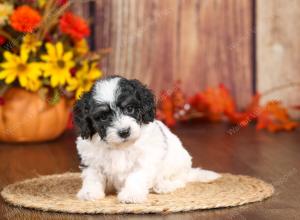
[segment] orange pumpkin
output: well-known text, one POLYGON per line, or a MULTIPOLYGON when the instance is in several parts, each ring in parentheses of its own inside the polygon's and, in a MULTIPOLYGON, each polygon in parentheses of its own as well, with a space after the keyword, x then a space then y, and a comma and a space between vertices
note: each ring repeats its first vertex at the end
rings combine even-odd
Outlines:
POLYGON ((3 97, 4 99, 4 105, 0 105, 0 140, 7 142, 33 142, 51 140, 61 135, 66 128, 68 120, 70 107, 65 99, 61 98, 57 104, 53 105, 49 104, 46 100, 42 100, 37 93, 30 92, 20 88, 11 88, 6 91, 3 97))

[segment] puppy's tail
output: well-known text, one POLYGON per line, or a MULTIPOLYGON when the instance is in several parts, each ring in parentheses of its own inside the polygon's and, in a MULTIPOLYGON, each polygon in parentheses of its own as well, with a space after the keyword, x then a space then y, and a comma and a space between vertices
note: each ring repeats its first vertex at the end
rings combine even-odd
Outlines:
POLYGON ((198 182, 196 181, 203 182, 211 182, 221 177, 221 175, 215 172, 207 170, 204 170, 200 168, 191 168, 188 174, 187 179, 188 182, 198 182))

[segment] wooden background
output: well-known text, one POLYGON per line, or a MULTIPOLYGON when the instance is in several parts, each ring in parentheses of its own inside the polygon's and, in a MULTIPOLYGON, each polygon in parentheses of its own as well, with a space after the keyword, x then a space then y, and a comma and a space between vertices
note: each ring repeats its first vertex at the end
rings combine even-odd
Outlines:
MULTIPOLYGON (((294 0, 286 1, 282 0, 258 0, 256 8, 256 25, 257 32, 256 36, 257 42, 256 47, 257 61, 257 85, 258 91, 266 91, 283 85, 294 84, 298 84, 298 87, 292 86, 287 89, 279 90, 265 97, 266 100, 281 100, 285 105, 289 106, 300 105, 300 51, 300 0, 294 0)), ((295 117, 300 118, 300 113, 295 111, 291 112, 295 117)))
MULTIPOLYGON (((300 64, 299 55, 300 43, 299 39, 300 0, 291 0, 288 4, 283 0, 164 0, 97 0, 76 2, 74 6, 77 12, 90 19, 93 32, 91 39, 91 44, 96 50, 102 48, 112 48, 111 52, 103 61, 103 69, 106 74, 119 74, 127 77, 140 79, 155 91, 171 88, 173 81, 181 79, 184 91, 191 94, 200 89, 224 83, 231 91, 240 107, 244 107, 249 102, 250 98, 255 91, 263 92, 275 87, 290 83, 300 81, 300 75, 298 71, 300 64)), ((300 104, 299 86, 269 95, 267 99, 282 99, 287 105, 300 104)))

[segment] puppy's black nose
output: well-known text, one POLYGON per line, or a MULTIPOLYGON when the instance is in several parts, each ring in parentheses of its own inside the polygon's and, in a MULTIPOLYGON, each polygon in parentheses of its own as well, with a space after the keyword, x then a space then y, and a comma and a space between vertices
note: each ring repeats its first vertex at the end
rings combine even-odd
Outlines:
POLYGON ((123 129, 118 131, 118 135, 122 138, 127 138, 130 134, 130 128, 125 128, 127 129, 123 129))

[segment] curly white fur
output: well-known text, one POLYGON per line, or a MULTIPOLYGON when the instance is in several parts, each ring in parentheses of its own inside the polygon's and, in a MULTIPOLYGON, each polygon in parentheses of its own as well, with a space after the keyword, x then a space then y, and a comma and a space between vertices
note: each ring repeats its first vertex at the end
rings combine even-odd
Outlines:
MULTIPOLYGON (((140 203, 145 201, 150 190, 156 193, 168 193, 186 185, 187 182, 194 181, 198 181, 207 182, 212 181, 220 177, 220 175, 212 171, 203 170, 199 168, 191 168, 192 164, 190 155, 183 147, 181 141, 161 122, 156 120, 148 124, 143 125, 135 132, 139 133, 136 140, 113 146, 101 140, 98 134, 94 134, 91 139, 83 139, 78 136, 77 143, 77 148, 83 164, 87 166, 82 173, 83 184, 81 190, 77 193, 78 198, 85 200, 94 200, 103 198, 105 194, 113 191, 117 192, 119 201, 123 203, 140 203)), ((126 124, 131 121, 125 120, 126 124)), ((112 140, 116 137, 111 137, 112 140)))

